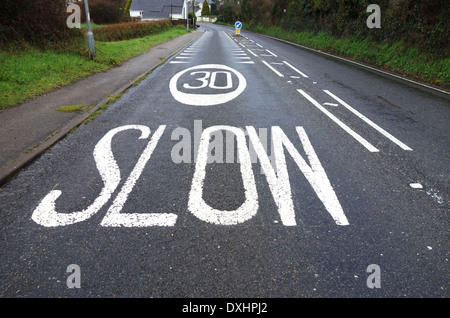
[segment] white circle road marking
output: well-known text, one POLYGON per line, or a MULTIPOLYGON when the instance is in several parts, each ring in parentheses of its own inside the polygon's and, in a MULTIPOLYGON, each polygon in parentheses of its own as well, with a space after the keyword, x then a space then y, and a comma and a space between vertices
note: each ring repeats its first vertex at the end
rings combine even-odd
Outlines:
POLYGON ((240 73, 234 69, 225 65, 217 64, 206 64, 202 65, 198 65, 184 70, 176 74, 170 81, 169 85, 170 91, 172 95, 178 102, 189 105, 198 106, 211 106, 225 103, 235 98, 241 94, 246 87, 246 81, 244 76, 240 73), (231 72, 235 74, 239 80, 238 87, 233 91, 227 93, 215 94, 192 94, 186 93, 179 91, 177 87, 177 83, 180 77, 184 74, 190 71, 199 69, 211 69, 226 70, 231 72))

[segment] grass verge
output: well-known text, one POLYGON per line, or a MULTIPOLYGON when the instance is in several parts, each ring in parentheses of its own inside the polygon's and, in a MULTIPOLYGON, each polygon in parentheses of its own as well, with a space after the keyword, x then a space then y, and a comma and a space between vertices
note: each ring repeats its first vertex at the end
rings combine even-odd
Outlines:
POLYGON ((83 105, 79 104, 81 105, 64 105, 57 108, 56 109, 57 111, 64 112, 76 112, 81 110, 84 111, 89 109, 89 106, 83 105))
POLYGON ((125 41, 111 42, 102 42, 96 41, 96 59, 92 60, 81 54, 70 52, 63 53, 51 51, 41 51, 31 48, 21 52, 0 52, 0 111, 31 99, 36 96, 49 92, 58 87, 69 84, 79 79, 97 72, 103 71, 120 64, 133 57, 144 53, 154 46, 172 39, 186 33, 186 28, 182 26, 175 26, 168 30, 152 35, 125 41))
POLYGON ((450 89, 450 57, 446 56, 437 56, 424 53, 414 47, 406 47, 403 42, 399 41, 394 43, 377 43, 368 39, 339 39, 322 32, 315 33, 311 32, 289 32, 285 31, 280 27, 274 27, 253 26, 250 30, 259 33, 290 41, 302 45, 371 65, 384 70, 389 71, 417 80, 444 88, 450 89))

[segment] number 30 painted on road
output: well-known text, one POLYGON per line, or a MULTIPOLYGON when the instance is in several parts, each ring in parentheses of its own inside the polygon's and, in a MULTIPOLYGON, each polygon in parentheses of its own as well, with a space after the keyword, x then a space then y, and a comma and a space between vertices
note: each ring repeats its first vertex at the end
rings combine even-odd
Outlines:
POLYGON ((232 100, 241 94, 246 89, 246 81, 244 76, 234 69, 225 65, 215 64, 206 64, 192 67, 184 70, 178 73, 170 79, 169 88, 172 95, 178 102, 188 105, 197 106, 210 106, 222 104, 232 100), (237 87, 233 90, 229 92, 213 94, 206 94, 188 93, 180 91, 177 86, 178 81, 182 75, 191 71, 195 71, 190 73, 190 75, 195 75, 203 72, 206 76, 195 78, 202 83, 200 86, 191 86, 185 82, 183 87, 187 89, 197 89, 209 87, 209 88, 222 90, 232 88, 232 73, 236 76, 238 80, 237 87), (216 86, 216 75, 222 73, 226 75, 227 85, 223 86, 216 86), (205 71, 203 70, 213 70, 213 72, 205 71))

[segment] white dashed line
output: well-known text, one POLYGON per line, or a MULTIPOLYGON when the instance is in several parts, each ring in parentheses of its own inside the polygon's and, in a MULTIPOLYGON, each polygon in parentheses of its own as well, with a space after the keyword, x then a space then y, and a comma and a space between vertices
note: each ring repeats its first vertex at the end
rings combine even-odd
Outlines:
POLYGON ((333 98, 337 101, 343 106, 349 110, 354 114, 365 122, 370 126, 376 130, 396 144, 404 150, 411 151, 412 151, 412 149, 402 142, 393 136, 382 128, 377 125, 369 119, 350 106, 345 102, 327 90, 323 91, 333 98))
POLYGON ((301 89, 297 89, 297 91, 307 99, 315 106, 332 120, 337 124, 345 131, 349 134, 359 142, 367 149, 371 152, 379 152, 379 150, 371 144, 345 124, 332 114, 316 101, 301 89))
POLYGON ((266 49, 266 51, 270 54, 275 57, 279 57, 278 56, 269 50, 266 49))
POLYGON ((306 78, 308 78, 308 76, 293 66, 289 63, 285 61, 282 62, 284 63, 295 71, 299 74, 306 78))
POLYGON ((256 54, 252 51, 250 49, 246 49, 254 56, 257 57, 257 54, 256 54))
POLYGON ((275 73, 279 76, 282 77, 284 77, 284 75, 279 72, 275 69, 269 64, 265 61, 263 60, 262 62, 267 66, 275 73))

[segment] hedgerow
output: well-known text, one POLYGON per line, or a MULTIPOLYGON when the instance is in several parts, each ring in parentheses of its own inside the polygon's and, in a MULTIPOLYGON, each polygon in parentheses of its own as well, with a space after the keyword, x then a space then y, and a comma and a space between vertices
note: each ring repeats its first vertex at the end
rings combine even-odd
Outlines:
POLYGON ((158 33, 171 27, 172 25, 171 20, 157 20, 159 21, 139 22, 131 22, 114 24, 102 26, 101 28, 97 28, 93 29, 94 37, 96 41, 111 42, 118 41, 127 40, 135 38, 147 36, 153 34, 158 33))

